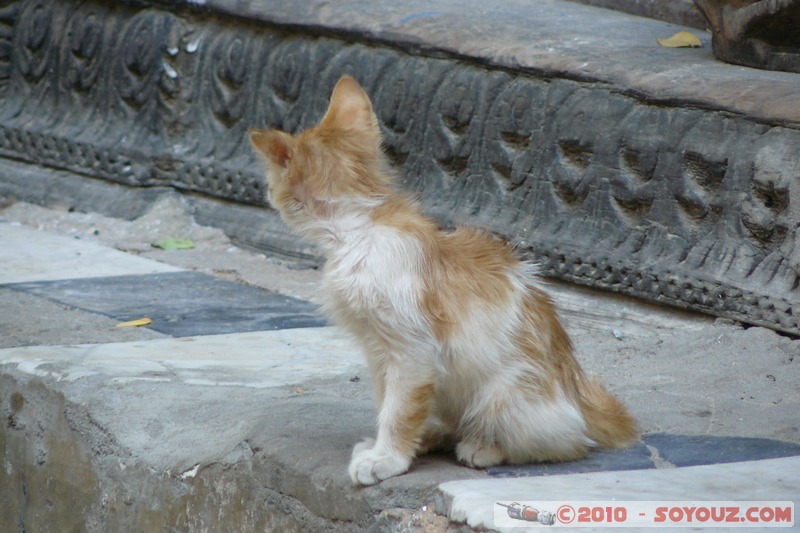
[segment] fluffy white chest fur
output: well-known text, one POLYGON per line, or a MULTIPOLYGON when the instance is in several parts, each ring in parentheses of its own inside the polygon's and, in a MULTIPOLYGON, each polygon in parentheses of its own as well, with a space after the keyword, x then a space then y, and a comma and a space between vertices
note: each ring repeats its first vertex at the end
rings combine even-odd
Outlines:
POLYGON ((346 215, 344 220, 336 221, 331 224, 333 230, 324 275, 324 281, 328 294, 330 311, 347 321, 351 315, 358 315, 358 319, 370 323, 376 330, 376 334, 384 333, 391 336, 401 333, 407 335, 429 337, 425 323, 419 313, 423 287, 421 281, 424 262, 419 243, 411 236, 403 234, 394 228, 376 224, 363 215, 346 215))

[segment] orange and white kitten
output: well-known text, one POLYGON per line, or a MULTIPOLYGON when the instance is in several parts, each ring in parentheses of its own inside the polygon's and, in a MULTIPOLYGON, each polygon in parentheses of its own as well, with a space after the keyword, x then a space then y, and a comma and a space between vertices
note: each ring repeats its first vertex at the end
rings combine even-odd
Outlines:
POLYGON ((349 472, 354 483, 368 485, 407 472, 414 457, 447 441, 455 441, 458 460, 473 468, 499 464, 570 460, 582 457, 590 447, 623 447, 638 439, 635 424, 623 405, 597 381, 585 375, 574 356, 571 342, 557 317, 552 300, 539 288, 533 265, 520 260, 510 245, 488 234, 464 228, 444 232, 420 212, 415 203, 396 191, 382 154, 379 125, 368 96, 352 78, 345 76, 336 85, 327 112, 319 125, 294 136, 277 131, 251 130, 250 141, 268 166, 269 200, 287 223, 318 245, 327 259, 324 274, 328 310, 336 321, 354 335, 366 354, 379 413, 377 438, 364 441, 354 447, 349 472))

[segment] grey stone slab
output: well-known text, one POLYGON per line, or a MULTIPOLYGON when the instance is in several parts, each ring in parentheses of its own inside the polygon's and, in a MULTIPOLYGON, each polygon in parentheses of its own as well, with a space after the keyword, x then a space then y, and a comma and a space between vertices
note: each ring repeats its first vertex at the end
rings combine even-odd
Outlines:
POLYGON ((658 46, 656 38, 669 36, 685 27, 564 1, 505 0, 489 4, 476 1, 443 0, 433 7, 427 0, 415 0, 398 3, 349 0, 330 5, 326 0, 299 2, 291 0, 206 0, 205 6, 227 13, 273 23, 360 36, 365 40, 377 40, 415 52, 473 58, 482 63, 509 69, 543 73, 547 76, 597 81, 640 94, 648 98, 672 103, 681 101, 782 122, 800 123, 800 96, 796 90, 796 80, 792 75, 731 68, 713 60, 708 33, 694 31, 705 44, 701 49, 671 49, 658 46))
MULTIPOLYGON (((480 531, 494 528, 494 516, 498 501, 566 501, 577 502, 616 501, 702 502, 715 501, 769 501, 794 502, 795 513, 800 503, 800 494, 797 489, 800 483, 800 462, 795 457, 757 461, 677 468, 593 473, 584 474, 528 478, 451 481, 440 485, 441 503, 440 509, 445 509, 451 520, 463 522, 480 531)), ((613 531, 607 527, 575 529, 581 531, 613 531)), ((690 531, 683 528, 669 528, 665 531, 690 531)), ((530 531, 521 528, 502 531, 530 531)))
MULTIPOLYGON (((175 194, 175 189, 164 187, 129 187, 104 180, 91 180, 70 172, 27 164, 19 161, 0 158, 0 195, 4 195, 13 200, 59 208, 67 208, 73 211, 95 213, 122 219, 134 219, 145 214, 166 195, 175 194)), ((184 198, 190 203, 195 220, 200 224, 219 228, 234 241, 248 247, 267 251, 271 254, 289 255, 293 260, 300 258, 309 266, 318 266, 322 260, 311 244, 303 242, 281 221, 277 211, 263 207, 231 202, 210 196, 183 194, 184 198)))
POLYGON ((0 500, 8 503, 7 512, 0 513, 0 531, 16 531, 17 524, 24 524, 27 531, 62 531, 65 523, 75 530, 92 532, 173 530, 214 533, 222 531, 366 531, 382 510, 394 507, 417 508, 431 504, 438 485, 449 480, 485 478, 484 472, 457 465, 452 456, 426 456, 417 460, 409 473, 368 488, 354 487, 346 471, 353 444, 374 433, 374 409, 368 379, 352 380, 353 363, 360 358, 345 342, 335 341, 335 332, 285 330, 273 332, 131 343, 118 352, 112 344, 95 350, 89 347, 64 347, 58 352, 30 348, 0 351, 0 408, 4 414, 0 432, 7 460, 0 472, 0 500), (239 369, 252 382, 273 377, 284 380, 285 386, 248 386, 228 380, 239 369), (299 344, 308 366, 299 373, 291 371, 297 360, 276 361, 299 344), (302 522, 303 526, 287 530, 280 522, 262 521, 264 513, 302 522), (183 379, 194 367, 209 379, 204 383, 183 379), (175 375, 167 370, 182 362, 187 366, 175 375), (270 364, 278 362, 277 376, 270 376, 270 364), (261 348, 272 353, 259 362, 261 348), (158 364, 170 367, 159 376, 158 364), (326 359, 327 368, 315 368, 326 359), (45 494, 53 499, 48 507, 45 494), (91 371, 78 375, 80 368, 91 371))
POLYGON ((800 461, 800 444, 780 441, 772 439, 700 435, 696 436, 689 436, 662 434, 646 435, 643 442, 657 449, 661 458, 679 467, 771 459, 797 456, 800 461))
POLYGON ((0 284, 4 284, 33 281, 113 276, 131 274, 144 274, 164 272, 176 272, 182 269, 160 262, 128 254, 95 243, 40 231, 16 224, 0 223, 0 284))
POLYGON ((326 321, 318 314, 316 305, 262 289, 219 279, 205 274, 194 272, 176 272, 150 275, 117 276, 97 278, 33 282, 6 285, 11 288, 67 304, 74 307, 106 315, 120 321, 132 320, 147 316, 153 321, 149 328, 176 337, 294 328, 317 327, 324 325, 326 321))
POLYGON ((65 383, 78 381, 91 376, 119 385, 138 382, 151 383, 170 383, 203 386, 235 387, 244 390, 283 387, 304 383, 311 380, 343 376, 348 378, 364 373, 365 360, 345 332, 333 327, 287 329, 153 340, 123 341, 100 344, 39 345, 0 350, 0 364, 12 365, 24 373, 65 383))
POLYGON ((0 286, 0 349, 25 346, 39 346, 77 344, 111 343, 162 338, 163 334, 145 327, 131 328, 116 328, 117 321, 103 315, 83 310, 45 298, 0 286))
POLYGON ((670 0, 666 1, 650 0, 569 0, 579 3, 616 10, 634 15, 663 21, 694 28, 703 31, 708 27, 707 22, 692 0, 670 0))
POLYGON ((510 465, 487 468, 489 475, 497 477, 544 476, 566 474, 626 470, 636 470, 654 468, 650 450, 643 444, 639 443, 625 450, 598 450, 590 452, 584 459, 570 462, 558 463, 545 463, 526 465, 510 465))
POLYGON ((667 467, 683 467, 800 456, 800 444, 768 439, 741 437, 711 436, 707 435, 697 436, 661 434, 643 435, 642 442, 624 450, 593 450, 582 460, 563 463, 547 463, 524 465, 511 465, 488 468, 487 472, 493 477, 508 477, 541 476, 627 470, 636 470, 667 467))

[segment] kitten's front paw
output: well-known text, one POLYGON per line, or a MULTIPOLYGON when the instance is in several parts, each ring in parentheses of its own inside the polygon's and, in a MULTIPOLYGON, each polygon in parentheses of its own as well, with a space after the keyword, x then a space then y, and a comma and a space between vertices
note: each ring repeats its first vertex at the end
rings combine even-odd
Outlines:
POLYGON ((365 441, 355 446, 349 469, 350 477, 355 484, 366 485, 372 485, 386 479, 406 472, 410 465, 410 459, 399 455, 380 451, 371 446, 365 449, 359 449, 368 442, 365 441))
POLYGON ((461 441, 456 448, 457 459, 470 467, 475 468, 483 468, 496 465, 503 462, 503 453, 495 446, 489 446, 472 442, 461 441))

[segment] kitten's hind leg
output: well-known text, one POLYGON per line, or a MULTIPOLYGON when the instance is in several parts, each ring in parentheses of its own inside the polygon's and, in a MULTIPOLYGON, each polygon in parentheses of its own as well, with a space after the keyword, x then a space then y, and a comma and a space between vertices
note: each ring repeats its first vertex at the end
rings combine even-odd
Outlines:
POLYGON ((458 459, 468 466, 480 468, 504 463, 515 464, 574 460, 584 456, 587 449, 595 443, 586 436, 586 425, 578 408, 559 390, 549 398, 542 394, 525 394, 512 388, 507 391, 505 397, 496 391, 484 398, 489 400, 476 406, 473 410, 472 423, 456 450, 458 459))
POLYGON ((431 415, 425 422, 420 440, 418 455, 422 455, 431 452, 441 450, 452 450, 454 444, 452 436, 452 431, 451 427, 441 421, 438 417, 431 415))
POLYGON ((459 461, 472 468, 484 468, 497 465, 503 463, 505 459, 503 454, 499 447, 493 445, 489 445, 473 441, 461 441, 456 447, 456 455, 459 461))
POLYGON ((369 447, 368 441, 358 444, 354 450, 349 468, 349 473, 354 483, 364 485, 371 485, 383 480, 406 472, 419 447, 425 421, 428 415, 435 388, 432 380, 422 380, 409 377, 420 373, 418 368, 406 369, 402 370, 392 365, 388 365, 386 376, 384 399, 378 418, 378 437, 373 446, 369 447))

